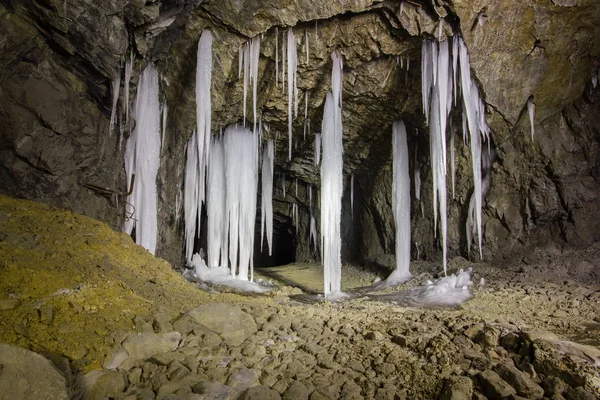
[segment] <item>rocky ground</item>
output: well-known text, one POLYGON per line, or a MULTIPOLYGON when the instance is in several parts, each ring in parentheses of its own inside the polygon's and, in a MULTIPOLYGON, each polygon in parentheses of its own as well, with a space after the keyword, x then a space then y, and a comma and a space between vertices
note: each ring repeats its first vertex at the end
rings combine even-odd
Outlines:
MULTIPOLYGON (((472 298, 459 307, 430 309, 403 307, 362 294, 339 302, 302 302, 303 295, 314 299, 322 284, 318 266, 304 263, 256 273, 279 284, 267 295, 244 296, 213 287, 218 293, 210 294, 185 281, 165 262, 154 258, 126 237, 91 219, 33 203, 0 196, 0 343, 0 399, 73 397, 99 399, 335 399, 339 398, 416 399, 494 399, 511 398, 594 399, 600 397, 600 287, 593 268, 600 252, 598 246, 575 252, 536 252, 524 260, 503 267, 475 264, 456 257, 450 264, 451 269, 474 267, 472 298), (44 355, 48 360, 14 346, 23 347, 44 355), (39 391, 26 392, 33 382, 39 391)), ((344 266, 343 289, 369 285, 377 276, 356 266, 344 266)), ((416 279, 401 287, 386 290, 393 294, 436 277, 434 265, 418 261, 411 266, 416 279)))

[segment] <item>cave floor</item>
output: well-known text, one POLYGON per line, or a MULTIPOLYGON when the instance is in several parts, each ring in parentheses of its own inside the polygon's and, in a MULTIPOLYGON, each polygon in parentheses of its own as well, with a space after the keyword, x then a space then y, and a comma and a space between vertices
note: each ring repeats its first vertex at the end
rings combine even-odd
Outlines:
MULTIPOLYGON (((72 377, 112 367, 88 386, 88 398, 168 398, 279 398, 405 398, 410 399, 465 398, 595 398, 600 395, 600 285, 588 266, 600 258, 600 245, 574 252, 539 252, 524 262, 499 266, 473 264, 462 258, 451 259, 450 272, 473 266, 472 298, 460 306, 443 308, 403 307, 362 295, 337 302, 322 301, 309 303, 295 300, 322 291, 321 267, 311 262, 257 270, 257 277, 277 282, 276 288, 266 295, 230 293, 208 293, 183 280, 165 261, 153 257, 129 238, 92 219, 31 202, 0 196, 0 342, 21 346, 46 355, 72 377), (173 348, 159 348, 155 341, 170 335, 177 339, 173 348), (139 339, 144 350, 137 353, 126 344, 139 339), (214 321, 227 313, 239 317, 214 321)), ((370 285, 378 274, 354 265, 343 266, 343 291, 370 285)), ((415 279, 384 292, 395 293, 437 277, 436 264, 415 261, 411 267, 415 279)))

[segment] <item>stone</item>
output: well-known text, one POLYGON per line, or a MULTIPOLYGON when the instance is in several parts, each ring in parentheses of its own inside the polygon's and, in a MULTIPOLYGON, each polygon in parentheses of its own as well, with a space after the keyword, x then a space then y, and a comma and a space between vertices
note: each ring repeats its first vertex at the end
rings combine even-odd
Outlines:
POLYGON ((112 349, 110 351, 107 355, 102 365, 106 369, 117 369, 125 360, 129 358, 129 354, 120 344, 112 349))
POLYGON ((256 386, 247 389, 242 393, 240 397, 237 398, 240 400, 277 400, 282 399, 278 392, 267 387, 263 386, 256 386))
POLYGON ((132 335, 123 341, 122 345, 128 352, 130 357, 141 360, 149 358, 157 354, 164 353, 175 350, 178 346, 181 336, 180 332, 174 332, 157 334, 146 332, 138 335, 132 335))
POLYGON ((500 400, 511 395, 516 394, 516 390, 505 381, 496 373, 490 370, 487 370, 482 372, 477 375, 486 395, 491 399, 496 400, 500 400))
POLYGON ((245 340, 257 331, 257 326, 252 316, 241 310, 240 306, 224 303, 211 303, 201 305, 190 311, 188 313, 192 321, 205 326, 216 333, 229 345, 238 346, 245 340))
POLYGON ((83 378, 83 388, 86 399, 95 400, 100 400, 109 397, 115 397, 123 392, 126 386, 126 382, 122 373, 115 371, 107 371, 98 370, 87 373, 83 378))
POLYGON ((544 396, 544 389, 524 373, 520 371, 513 365, 509 363, 500 363, 495 368, 495 372, 503 379, 514 388, 515 388, 518 394, 528 398, 536 399, 544 396))
POLYGON ((5 310, 11 310, 17 307, 20 303, 21 302, 17 299, 0 299, 0 311, 5 310))
POLYGON ((550 397, 557 395, 561 395, 566 392, 569 387, 567 384, 558 377, 550 375, 543 380, 543 385, 546 395, 550 397))
POLYGON ((309 389, 304 385, 298 381, 293 381, 284 392, 282 396, 282 400, 308 400, 310 393, 309 389))
POLYGON ((455 376, 448 379, 443 389, 439 400, 471 400, 473 396, 473 383, 471 379, 467 377, 463 376, 455 376))
POLYGON ((566 393, 564 397, 568 400, 597 400, 598 396, 593 394, 592 392, 586 390, 583 386, 573 388, 569 388, 566 393))
POLYGON ((47 304, 43 306, 42 306, 39 311, 40 315, 40 322, 44 324, 49 324, 52 322, 53 318, 53 307, 51 304, 47 304))
POLYGON ((227 385, 233 388, 240 389, 245 389, 252 386, 258 385, 259 380, 260 376, 260 371, 254 369, 242 368, 238 368, 233 371, 229 376, 227 380, 227 385))
POLYGON ((38 354, 22 348, 0 343, 0 400, 22 400, 35 399, 64 400, 69 399, 66 381, 64 377, 49 360, 38 354))
POLYGON ((376 341, 380 341, 385 339, 385 337, 381 332, 377 331, 370 331, 365 334, 365 339, 370 340, 376 341))
POLYGON ((229 399, 232 392, 232 388, 220 382, 212 381, 201 381, 192 388, 193 393, 202 394, 207 398, 212 399, 229 399))

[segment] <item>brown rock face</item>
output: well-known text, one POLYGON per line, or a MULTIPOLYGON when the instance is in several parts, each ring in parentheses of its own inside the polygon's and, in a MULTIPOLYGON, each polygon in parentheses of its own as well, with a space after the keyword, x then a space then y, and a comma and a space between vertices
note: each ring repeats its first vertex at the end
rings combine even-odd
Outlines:
MULTIPOLYGON (((279 133, 276 148, 274 198, 276 257, 256 256, 256 265, 314 258, 319 254, 309 242, 310 211, 319 225, 319 170, 313 163, 313 135, 320 130, 325 95, 330 89, 331 53, 337 49, 344 58, 343 114, 344 134, 344 191, 342 218, 343 256, 346 260, 375 260, 394 252, 394 224, 391 203, 391 124, 401 117, 408 126, 411 178, 418 167, 422 176, 421 202, 411 188, 413 258, 436 259, 441 256, 439 240, 434 237, 428 132, 422 110, 420 73, 421 43, 424 38, 461 34, 468 46, 472 70, 487 106, 492 143, 497 155, 492 168, 492 185, 483 203, 483 253, 485 259, 510 259, 535 246, 586 246, 600 239, 600 224, 594 212, 600 206, 598 177, 599 93, 590 82, 600 63, 599 3, 593 0, 563 1, 444 1, 424 4, 378 0, 342 2, 227 0, 222 2, 193 0, 75 2, 52 0, 42 2, 14 0, 0 5, 0 70, 0 190, 10 195, 35 199, 90 215, 119 228, 124 216, 125 197, 110 194, 127 190, 123 169, 124 140, 132 127, 124 124, 126 106, 122 78, 116 126, 109 135, 112 96, 111 81, 123 71, 124 60, 133 52, 135 63, 129 99, 134 99, 138 74, 149 61, 155 62, 161 75, 161 98, 170 108, 157 185, 159 201, 158 255, 181 265, 182 197, 186 143, 195 126, 195 62, 197 42, 203 29, 212 30, 214 62, 212 96, 214 131, 243 119, 242 84, 238 76, 238 50, 249 37, 261 35, 257 104, 259 117, 269 124, 272 137, 279 133), (276 58, 281 62, 282 37, 288 27, 294 28, 298 50, 299 115, 293 121, 294 148, 291 162, 287 156, 287 93, 275 82, 276 58), (536 105, 535 136, 532 140, 525 103, 532 94, 536 105), (292 222, 292 203, 299 204, 298 234, 292 222), (354 173, 354 209, 350 207, 350 173, 354 173), (284 174, 287 182, 285 198, 281 187, 284 174), (89 190, 91 184, 110 190, 89 190)), ((475 249, 466 249, 465 222, 472 186, 470 150, 461 140, 460 119, 456 119, 456 186, 454 195, 448 192, 448 254, 476 255, 475 249)), ((250 93, 247 114, 252 119, 250 93)))

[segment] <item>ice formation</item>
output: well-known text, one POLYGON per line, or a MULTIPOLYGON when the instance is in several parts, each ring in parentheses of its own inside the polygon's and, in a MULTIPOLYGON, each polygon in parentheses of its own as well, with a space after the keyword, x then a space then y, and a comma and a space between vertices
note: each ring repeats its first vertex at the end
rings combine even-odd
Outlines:
POLYGON ((272 139, 269 139, 265 145, 263 152, 261 178, 262 191, 261 204, 261 251, 263 247, 263 241, 265 233, 265 225, 266 227, 267 242, 269 249, 269 256, 272 255, 273 221, 273 182, 274 160, 274 143, 272 139))
POLYGON ((353 218, 354 202, 354 173, 351 173, 350 184, 350 191, 351 213, 352 218, 353 218))
POLYGON ((117 108, 119 96, 120 86, 120 70, 114 79, 112 83, 112 90, 113 94, 112 109, 110 123, 109 132, 109 136, 112 136, 112 132, 116 122, 117 108))
POLYGON ((292 108, 295 110, 294 114, 297 115, 297 109, 298 105, 297 98, 297 82, 296 78, 297 64, 297 52, 295 36, 292 28, 287 30, 287 69, 288 83, 287 87, 288 101, 288 124, 289 146, 289 160, 291 160, 292 150, 292 123, 293 119, 292 108))
POLYGON ((156 178, 160 163, 160 114, 158 73, 153 64, 149 64, 140 75, 133 113, 137 125, 128 140, 125 155, 125 166, 127 182, 131 182, 131 175, 136 174, 136 181, 131 195, 128 202, 132 204, 135 211, 134 216, 124 223, 123 230, 130 235, 135 227, 136 244, 141 245, 154 254, 156 249, 157 235, 157 199, 156 178))
POLYGON ((222 138, 214 138, 209 159, 207 187, 207 213, 208 221, 207 230, 210 234, 207 235, 207 245, 208 253, 207 257, 208 267, 215 268, 228 263, 228 243, 226 211, 226 191, 225 168, 225 157, 222 138))
POLYGON ((528 98, 527 106, 528 112, 531 128, 531 136, 532 142, 534 139, 534 123, 535 105, 533 101, 533 97, 528 98))
POLYGON ((186 258, 187 263, 191 262, 194 246, 194 236, 200 229, 202 203, 205 203, 205 182, 206 170, 210 154, 211 136, 211 87, 212 65, 212 35, 209 30, 204 30, 198 44, 195 94, 196 98, 196 131, 188 143, 187 152, 184 201, 186 258), (195 144, 196 149, 189 149, 195 144))
MULTIPOLYGON (((229 241, 229 251, 228 251, 232 277, 243 280, 253 279, 253 262, 252 257, 254 245, 254 233, 256 210, 258 171, 258 157, 256 135, 247 129, 239 126, 229 126, 225 131, 223 138, 225 158, 226 203, 226 217, 228 221, 229 241)), ((208 232, 209 237, 212 232, 208 232)))
POLYGON ((342 175, 343 158, 342 129, 342 86, 343 62, 336 50, 331 57, 333 62, 332 73, 332 91, 327 94, 324 110, 322 126, 322 132, 323 158, 321 168, 321 248, 323 256, 324 272, 324 293, 325 297, 333 298, 338 297, 341 292, 341 238, 340 233, 341 211, 341 201, 343 188, 342 175))
POLYGON ((278 37, 279 37, 278 29, 276 26, 275 31, 275 56, 276 72, 275 83, 277 88, 279 85, 279 50, 278 41, 279 41, 278 37))
POLYGON ((407 133, 403 121, 396 121, 393 125, 392 139, 393 151, 393 175, 392 206, 396 227, 396 270, 386 279, 387 283, 391 285, 407 281, 411 276, 409 269, 410 265, 411 231, 410 198, 409 155, 408 156, 407 133))
POLYGON ((472 297, 468 287, 472 286, 471 275, 472 271, 469 267, 468 271, 460 270, 458 274, 454 274, 443 277, 435 281, 428 281, 422 286, 391 294, 375 296, 371 297, 380 300, 393 301, 395 304, 407 307, 429 307, 452 306, 460 304, 472 297))
POLYGON ((314 166, 318 166, 320 162, 321 150, 321 136, 320 132, 315 134, 314 145, 314 166))
POLYGON ((217 268, 211 268, 207 266, 204 260, 199 254, 194 254, 193 258, 190 264, 193 268, 193 274, 188 273, 188 277, 184 272, 184 276, 189 280, 195 280, 189 278, 196 278, 203 282, 213 283, 214 284, 227 286, 247 292, 263 293, 269 291, 269 287, 252 282, 237 279, 233 277, 229 268, 225 266, 217 268))
POLYGON ((260 37, 256 36, 248 41, 240 53, 241 60, 242 60, 240 64, 243 66, 243 105, 244 121, 246 118, 247 90, 250 83, 252 81, 253 104, 253 130, 256 131, 257 123, 257 91, 258 71, 258 67, 260 52, 260 37))
POLYGON ((130 109, 129 98, 129 92, 130 82, 133 70, 134 60, 133 49, 132 49, 129 57, 126 61, 125 67, 124 82, 124 94, 125 96, 124 101, 124 105, 126 116, 126 124, 129 128, 129 113, 130 109))
POLYGON ((166 97, 162 106, 162 127, 161 132, 162 130, 161 150, 162 152, 162 146, 164 146, 165 140, 167 122, 168 108, 166 97))
POLYGON ((470 66, 467 47, 458 35, 453 38, 452 53, 452 62, 451 64, 448 40, 439 43, 425 39, 422 46, 422 91, 424 112, 430 128, 430 148, 433 179, 434 223, 437 227, 439 206, 439 220, 443 252, 443 265, 446 272, 446 235, 447 231, 446 212, 446 132, 447 120, 452 104, 452 91, 456 104, 458 90, 462 91, 463 125, 463 134, 466 141, 467 126, 469 134, 473 169, 474 191, 473 197, 474 213, 481 257, 481 210, 482 198, 481 175, 481 154, 482 140, 488 140, 489 129, 485 120, 485 106, 478 89, 470 74, 470 66), (460 89, 457 73, 460 69, 460 89))

